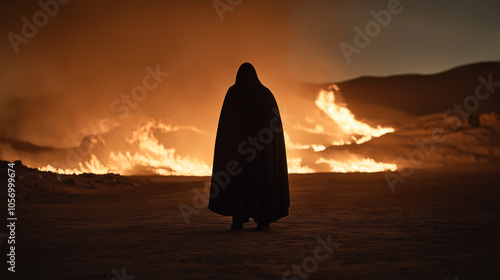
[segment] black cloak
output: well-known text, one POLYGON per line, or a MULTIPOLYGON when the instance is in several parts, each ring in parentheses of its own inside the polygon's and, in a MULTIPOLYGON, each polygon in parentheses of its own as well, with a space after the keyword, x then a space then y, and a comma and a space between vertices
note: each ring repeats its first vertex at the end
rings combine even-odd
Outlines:
POLYGON ((223 215, 250 218, 265 222, 273 222, 287 215, 290 204, 286 154, 282 122, 275 98, 269 89, 262 85, 253 66, 249 63, 244 63, 239 68, 234 85, 230 87, 225 97, 219 120, 215 147, 209 204, 208 208, 214 212, 223 215))

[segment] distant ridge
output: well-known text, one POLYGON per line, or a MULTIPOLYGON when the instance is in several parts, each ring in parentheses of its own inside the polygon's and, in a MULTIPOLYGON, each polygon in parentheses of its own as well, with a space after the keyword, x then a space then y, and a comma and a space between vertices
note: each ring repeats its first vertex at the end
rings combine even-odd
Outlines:
MULTIPOLYGON (((436 74, 424 75, 412 74, 383 77, 361 77, 336 83, 339 87, 344 98, 355 115, 367 118, 373 118, 376 112, 365 112, 366 104, 381 106, 396 109, 416 116, 442 112, 454 107, 454 103, 461 104, 468 95, 474 95, 476 87, 480 84, 477 77, 482 76, 487 80, 490 74, 493 81, 500 82, 500 62, 482 62, 456 67, 436 74)), ((497 91, 491 94, 487 100, 480 101, 478 109, 471 114, 477 115, 486 112, 500 112, 500 86, 497 91)))

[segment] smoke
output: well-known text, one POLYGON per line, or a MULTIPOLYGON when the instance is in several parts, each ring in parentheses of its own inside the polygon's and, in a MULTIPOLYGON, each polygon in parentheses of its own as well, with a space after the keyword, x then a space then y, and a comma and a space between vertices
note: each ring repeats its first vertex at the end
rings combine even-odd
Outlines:
MULTIPOLYGON (((191 3, 184 1, 148 1, 139 5, 135 1, 105 2, 74 1, 60 7, 59 12, 26 44, 19 45, 19 53, 15 54, 8 40, 2 42, 2 54, 8 58, 2 66, 3 73, 0 84, 2 117, 1 132, 6 137, 30 141, 36 144, 60 147, 78 144, 83 134, 99 119, 108 118, 114 121, 127 122, 129 118, 123 120, 111 107, 114 100, 121 99, 123 94, 130 95, 133 88, 143 83, 143 78, 147 73, 146 68, 159 66, 162 71, 171 73, 158 87, 148 93, 147 97, 130 110, 130 115, 166 119, 180 125, 193 125, 214 130, 225 91, 234 81, 236 71, 240 63, 247 61, 254 63, 264 83, 277 89, 279 83, 287 74, 280 51, 291 43, 286 40, 291 37, 283 32, 287 14, 282 8, 263 2, 245 2, 224 14, 225 18, 222 23, 210 0, 191 3)), ((21 4, 11 3, 15 12, 2 27, 2 35, 11 32, 21 35, 22 17, 30 19, 39 8, 35 5, 22 9, 21 4)), ((280 97, 286 94, 276 90, 276 95, 280 97)))
MULTIPOLYGON (((136 128, 149 122, 156 121, 180 127, 193 127, 206 133, 195 136, 182 130, 154 136, 167 148, 174 147, 182 157, 191 156, 210 164, 218 118, 225 93, 233 83, 239 65, 247 60, 254 65, 261 81, 273 92, 282 111, 294 116, 294 124, 284 123, 285 129, 294 143, 313 142, 301 129, 292 130, 293 126, 309 128, 307 118, 320 119, 314 101, 318 91, 305 88, 303 84, 336 81, 366 73, 360 69, 378 70, 382 73, 399 72, 400 68, 383 69, 388 63, 377 64, 370 60, 368 69, 363 63, 347 65, 337 45, 342 41, 352 41, 353 27, 371 20, 369 11, 387 6, 387 1, 363 1, 353 4, 349 1, 262 1, 217 1, 227 5, 222 14, 215 9, 212 1, 162 1, 158 0, 134 1, 69 1, 65 4, 58 4, 58 8, 26 43, 19 44, 17 53, 7 35, 13 33, 23 37, 24 18, 32 23, 35 15, 44 9, 38 3, 61 3, 54 0, 43 0, 27 4, 16 1, 2 1, 0 30, 4 37, 0 42, 1 75, 0 80, 0 139, 14 140, 62 150, 61 157, 65 155, 65 147, 82 147, 82 140, 100 134, 108 148, 99 148, 104 155, 114 147, 120 147, 136 128), (157 70, 164 74, 161 81, 147 77, 157 70)), ((371 50, 364 51, 368 56, 383 50, 387 57, 393 54, 395 48, 400 52, 412 52, 408 46, 394 44, 403 44, 406 40, 387 40, 392 37, 402 39, 405 25, 403 21, 386 28, 371 50)), ((408 56, 409 60, 398 65, 415 65, 422 57, 408 56)), ((1 155, 17 155, 7 151, 9 146, 2 145, 1 155)), ((400 18, 413 15, 410 5, 400 18)))
MULTIPOLYGON (((138 3, 133 1, 114 1, 103 3, 95 1, 72 1, 59 7, 58 12, 25 44, 19 44, 17 55, 8 39, 1 41, 1 53, 6 62, 0 66, 5 74, 0 77, 0 130, 2 137, 60 149, 83 146, 81 141, 98 134, 109 148, 99 148, 98 152, 104 154, 123 144, 123 138, 128 137, 139 126, 154 119, 177 126, 190 126, 206 132, 198 138, 181 131, 157 136, 168 147, 174 147, 181 155, 200 158, 207 163, 211 162, 217 122, 225 93, 233 83, 239 64, 249 60, 256 68, 261 80, 275 95, 280 107, 297 116, 314 107, 313 103, 303 106, 303 98, 298 93, 308 77, 300 77, 302 73, 317 73, 320 68, 304 62, 303 53, 315 52, 296 48, 297 35, 290 25, 296 17, 289 6, 267 1, 244 1, 223 13, 223 22, 211 1, 151 1, 138 3), (148 77, 154 71, 164 73, 160 82, 148 77), (148 88, 141 92, 137 87, 148 88), (299 65, 307 66, 303 70, 299 65)), ((1 25, 2 34, 14 33, 22 37, 23 17, 31 21, 41 7, 35 3, 24 5, 12 2, 1 4, 12 12, 1 25)))

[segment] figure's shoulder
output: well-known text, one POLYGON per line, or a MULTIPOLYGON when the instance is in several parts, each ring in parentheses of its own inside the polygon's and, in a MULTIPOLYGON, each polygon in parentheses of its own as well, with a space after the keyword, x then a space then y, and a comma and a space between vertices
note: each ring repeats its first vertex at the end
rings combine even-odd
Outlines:
POLYGON ((259 96, 263 98, 270 97, 274 98, 274 97, 271 91, 265 86, 259 83, 260 84, 242 85, 235 84, 230 87, 229 88, 226 94, 226 99, 227 97, 236 96, 248 96, 259 97, 259 96))
POLYGON ((238 88, 234 85, 233 85, 230 87, 229 88, 226 93, 226 99, 229 96, 234 95, 237 91, 238 93, 238 88))
POLYGON ((273 94, 272 91, 263 85, 262 86, 263 90, 262 90, 266 96, 267 96, 272 99, 274 100, 275 99, 273 94))

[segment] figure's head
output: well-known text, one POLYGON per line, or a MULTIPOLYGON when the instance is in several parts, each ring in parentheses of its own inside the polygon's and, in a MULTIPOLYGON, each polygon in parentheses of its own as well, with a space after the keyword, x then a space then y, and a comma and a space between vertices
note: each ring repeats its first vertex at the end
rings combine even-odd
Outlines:
POLYGON ((236 84, 260 84, 256 71, 252 64, 245 62, 239 67, 236 78, 236 84))

